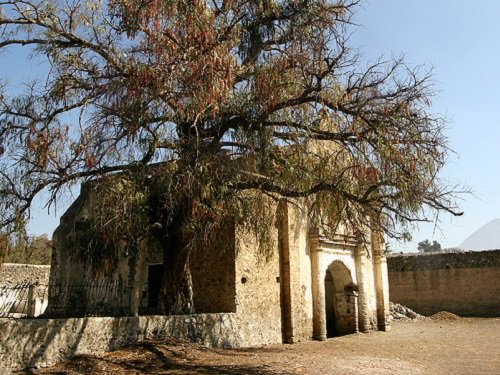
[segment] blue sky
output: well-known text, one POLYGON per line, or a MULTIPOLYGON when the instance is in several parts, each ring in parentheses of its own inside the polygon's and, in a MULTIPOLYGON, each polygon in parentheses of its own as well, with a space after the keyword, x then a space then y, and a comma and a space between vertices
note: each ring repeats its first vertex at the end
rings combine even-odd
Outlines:
MULTIPOLYGON (((500 216, 500 176, 499 172, 500 146, 500 1, 484 0, 473 2, 461 0, 422 0, 418 1, 388 0, 369 0, 364 3, 355 16, 355 22, 359 24, 352 36, 352 45, 359 48, 365 60, 373 60, 382 55, 387 57, 404 55, 410 65, 424 65, 433 68, 436 95, 433 101, 433 111, 445 115, 448 125, 449 146, 457 153, 451 156, 441 176, 454 184, 470 186, 474 194, 462 197, 461 206, 465 213, 462 217, 453 218, 448 215, 441 215, 438 229, 434 224, 421 225, 413 234, 414 241, 403 244, 393 244, 393 249, 399 251, 415 251, 417 242, 427 239, 439 241, 444 247, 452 247, 461 243, 466 237, 485 223, 500 216)), ((15 77, 14 85, 35 72, 44 70, 40 66, 28 69, 20 63, 26 56, 15 52, 0 55, 0 70, 2 77, 7 70, 10 77, 15 77)), ((68 197, 57 212, 51 211, 50 216, 37 201, 30 227, 31 232, 38 234, 45 233, 51 234, 58 223, 58 217, 73 197, 68 197)))
POLYGON ((420 230, 413 232, 414 241, 407 244, 394 244, 393 249, 409 251, 416 248, 416 243, 425 239, 437 240, 445 247, 457 246, 471 233, 487 222, 500 216, 500 125, 500 2, 495 0, 483 0, 475 2, 460 0, 425 0, 413 1, 391 0, 368 0, 355 16, 355 22, 361 25, 353 34, 352 42, 359 47, 365 59, 373 59, 382 54, 389 57, 403 54, 410 65, 425 65, 433 68, 436 96, 433 101, 433 111, 445 115, 448 123, 447 134, 450 146, 457 154, 450 156, 449 162, 442 174, 443 178, 460 185, 469 185, 474 195, 464 196, 461 205, 464 215, 456 218, 441 214, 439 228, 435 229, 435 224, 420 225, 420 230))

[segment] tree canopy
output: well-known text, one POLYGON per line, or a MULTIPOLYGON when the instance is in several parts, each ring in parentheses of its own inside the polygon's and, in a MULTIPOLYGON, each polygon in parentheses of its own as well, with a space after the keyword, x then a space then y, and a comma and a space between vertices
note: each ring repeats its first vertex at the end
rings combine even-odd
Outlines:
POLYGON ((428 240, 426 238, 426 240, 419 242, 418 245, 417 250, 424 253, 429 252, 442 252, 443 250, 440 243, 434 240, 432 243, 428 240))
POLYGON ((47 235, 44 235, 27 237, 19 235, 14 239, 7 235, 3 234, 0 237, 0 261, 4 261, 8 263, 36 264, 41 265, 51 265, 51 260, 52 244, 47 235))
POLYGON ((179 203, 196 198, 195 216, 203 221, 221 208, 221 201, 243 204, 238 196, 242 190, 278 198, 306 198, 312 208, 320 201, 337 217, 355 224, 374 211, 380 212, 382 227, 390 236, 405 236, 405 224, 426 219, 427 209, 458 213, 451 190, 437 177, 446 160, 447 147, 443 118, 431 112, 432 85, 430 72, 409 66, 401 59, 362 63, 355 49, 350 47, 348 38, 358 0, 190 0, 157 1, 0 0, 0 53, 7 48, 30 48, 34 59, 48 64, 45 79, 28 83, 23 94, 9 95, 4 84, 0 89, 0 202, 0 225, 11 228, 24 222, 35 196, 45 189, 54 201, 66 186, 120 172, 130 172, 136 176, 148 176, 144 168, 156 162, 172 162, 161 172, 167 176, 165 203, 171 213, 179 203), (328 152, 320 152, 310 142, 319 142, 328 152))
POLYGON ((226 217, 259 233, 259 240, 264 240, 273 226, 264 224, 268 218, 264 204, 270 199, 298 200, 311 218, 326 217, 326 227, 335 230, 337 223, 347 223, 354 231, 366 224, 366 218, 376 215, 388 236, 404 237, 410 223, 427 219, 428 212, 445 211, 459 215, 451 189, 437 177, 448 152, 442 117, 431 112, 432 83, 429 71, 407 65, 402 59, 379 60, 364 64, 349 43, 352 18, 360 0, 152 0, 144 1, 122 0, 0 0, 0 53, 9 48, 29 48, 35 61, 48 67, 44 78, 27 83, 24 92, 12 96, 5 81, 0 88, 0 225, 8 230, 17 230, 26 222, 34 197, 47 190, 50 204, 68 187, 89 180, 101 185, 96 224, 106 242, 128 235, 130 244, 150 231, 155 232, 166 249, 164 261, 172 270, 165 271, 164 284, 179 289, 167 293, 166 311, 189 311, 189 242, 193 239, 205 239, 226 217))

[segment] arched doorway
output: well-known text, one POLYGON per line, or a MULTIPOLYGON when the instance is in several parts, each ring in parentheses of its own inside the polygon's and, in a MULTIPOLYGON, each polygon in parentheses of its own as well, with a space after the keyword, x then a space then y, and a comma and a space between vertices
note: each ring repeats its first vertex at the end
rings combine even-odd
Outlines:
POLYGON ((357 332, 357 288, 353 281, 349 270, 341 261, 334 261, 328 268, 326 272, 324 281, 325 285, 325 309, 327 337, 331 337, 346 334, 357 332))

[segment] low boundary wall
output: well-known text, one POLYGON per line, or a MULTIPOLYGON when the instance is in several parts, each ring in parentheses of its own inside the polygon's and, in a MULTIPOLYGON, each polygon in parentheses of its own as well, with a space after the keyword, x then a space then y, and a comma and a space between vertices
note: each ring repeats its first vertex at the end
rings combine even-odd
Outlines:
POLYGON ((500 316, 500 250, 490 250, 492 251, 447 253, 409 254, 393 255, 387 256, 391 301, 405 305, 419 313, 429 315, 444 310, 463 316, 500 316))
POLYGON ((6 263, 0 264, 0 287, 7 286, 14 286, 25 283, 36 284, 34 283, 47 284, 49 280, 50 269, 50 265, 34 265, 28 264, 6 263))
POLYGON ((167 337, 174 337, 213 347, 229 347, 252 346, 270 343, 266 333, 253 330, 240 321, 236 313, 222 313, 220 314, 201 314, 181 316, 149 316, 113 318, 109 317, 97 317, 62 319, 0 319, 0 374, 20 369, 34 367, 46 367, 80 354, 97 355, 145 339, 161 339, 167 337))

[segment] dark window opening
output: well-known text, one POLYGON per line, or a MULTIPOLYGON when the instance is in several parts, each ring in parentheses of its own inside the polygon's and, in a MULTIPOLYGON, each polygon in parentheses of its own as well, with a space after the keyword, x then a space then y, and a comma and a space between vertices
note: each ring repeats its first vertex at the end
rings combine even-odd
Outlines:
POLYGON ((163 272, 163 264, 155 264, 153 265, 149 265, 148 270, 148 308, 152 309, 158 307, 159 303, 159 299, 162 282, 163 272))

